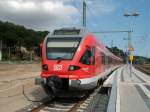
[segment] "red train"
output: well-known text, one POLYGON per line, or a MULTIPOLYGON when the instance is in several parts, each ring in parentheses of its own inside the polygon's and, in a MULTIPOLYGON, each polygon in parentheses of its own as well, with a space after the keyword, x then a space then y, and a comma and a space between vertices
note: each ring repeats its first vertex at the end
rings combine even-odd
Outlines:
POLYGON ((45 39, 41 46, 42 51, 41 56, 42 54, 42 67, 41 78, 36 82, 42 81, 42 84, 46 91, 52 90, 55 91, 64 89, 67 90, 89 90, 95 88, 100 81, 101 81, 104 76, 100 74, 105 71, 105 69, 111 65, 117 64, 122 62, 122 60, 116 56, 111 53, 103 44, 98 42, 94 35, 83 28, 84 29, 76 28, 63 28, 61 29, 57 29, 50 33, 45 39))

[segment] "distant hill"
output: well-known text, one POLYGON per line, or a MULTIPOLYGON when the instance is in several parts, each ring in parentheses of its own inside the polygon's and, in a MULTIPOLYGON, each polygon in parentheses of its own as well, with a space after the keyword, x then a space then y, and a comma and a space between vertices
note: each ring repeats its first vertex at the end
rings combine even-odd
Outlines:
POLYGON ((48 31, 35 31, 31 29, 26 29, 24 26, 16 25, 12 23, 8 22, 4 22, 0 21, 0 41, 2 40, 4 45, 6 46, 4 47, 8 47, 15 48, 13 47, 23 46, 27 48, 28 49, 32 49, 34 47, 39 45, 39 44, 42 40, 48 33, 48 31))

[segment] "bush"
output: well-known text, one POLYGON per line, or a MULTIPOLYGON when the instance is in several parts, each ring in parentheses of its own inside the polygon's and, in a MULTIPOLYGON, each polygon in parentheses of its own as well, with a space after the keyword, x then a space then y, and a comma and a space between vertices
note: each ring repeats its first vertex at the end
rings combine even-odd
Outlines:
POLYGON ((7 53, 3 53, 2 56, 2 60, 7 61, 5 60, 9 60, 9 54, 7 53))

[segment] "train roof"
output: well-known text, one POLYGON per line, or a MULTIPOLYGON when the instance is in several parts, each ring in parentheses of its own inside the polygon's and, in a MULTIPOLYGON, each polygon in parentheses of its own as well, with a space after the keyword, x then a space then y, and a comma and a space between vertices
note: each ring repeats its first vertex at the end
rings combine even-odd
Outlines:
POLYGON ((109 48, 108 50, 105 45, 100 41, 99 40, 100 51, 106 55, 113 58, 114 59, 122 61, 123 60, 119 57, 115 55, 110 51, 109 52, 109 48))
POLYGON ((54 38, 60 37, 64 37, 65 34, 65 37, 81 37, 82 38, 86 36, 84 35, 86 35, 90 32, 88 30, 84 28, 70 27, 64 27, 66 28, 61 28, 55 29, 51 32, 49 33, 47 37, 54 38))

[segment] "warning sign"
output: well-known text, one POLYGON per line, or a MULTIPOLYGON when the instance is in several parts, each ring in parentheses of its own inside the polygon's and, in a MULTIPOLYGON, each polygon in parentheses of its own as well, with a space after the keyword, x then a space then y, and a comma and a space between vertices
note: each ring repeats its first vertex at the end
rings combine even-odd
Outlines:
POLYGON ((135 48, 131 47, 127 50, 132 51, 134 51, 134 49, 135 48))
POLYGON ((129 58, 130 61, 133 61, 134 57, 133 55, 130 55, 129 58))

